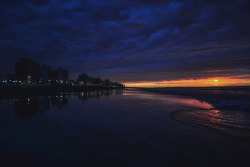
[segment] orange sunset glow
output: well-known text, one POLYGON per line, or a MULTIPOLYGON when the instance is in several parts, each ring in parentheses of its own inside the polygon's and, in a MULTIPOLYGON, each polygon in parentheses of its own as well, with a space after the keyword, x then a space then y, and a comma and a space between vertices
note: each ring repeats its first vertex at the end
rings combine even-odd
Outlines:
POLYGON ((250 86, 250 79, 229 78, 228 78, 218 77, 219 78, 200 79, 195 80, 195 79, 176 80, 168 81, 158 81, 152 82, 148 81, 142 82, 129 82, 123 83, 128 87, 205 87, 224 86, 250 86))

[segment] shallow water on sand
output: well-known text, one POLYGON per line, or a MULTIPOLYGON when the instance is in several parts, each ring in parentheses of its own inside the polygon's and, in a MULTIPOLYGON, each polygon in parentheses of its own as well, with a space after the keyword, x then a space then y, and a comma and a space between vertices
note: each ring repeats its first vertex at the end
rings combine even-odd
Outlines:
POLYGON ((250 153, 250 144, 248 139, 249 117, 248 113, 235 111, 219 110, 215 109, 213 104, 193 98, 181 96, 159 94, 140 91, 124 90, 113 90, 109 91, 101 91, 74 93, 64 93, 53 96, 26 97, 10 99, 2 99, 0 103, 0 165, 9 166, 54 166, 181 166, 185 165, 198 166, 213 166, 250 164, 248 156, 250 153), (224 126, 235 126, 238 130, 224 130, 220 124, 224 126), (206 131, 210 128, 214 129, 222 133, 215 133, 212 131, 206 131), (246 129, 248 130, 238 134, 239 129, 246 129), (232 134, 234 137, 221 134, 232 134), (195 127, 206 127, 200 129, 195 127), (240 136, 246 137, 243 140, 240 136))
POLYGON ((212 109, 208 110, 200 109, 193 109, 195 110, 177 111, 172 113, 172 115, 175 119, 179 121, 193 126, 198 127, 204 128, 210 130, 224 134, 250 139, 250 113, 245 111, 235 110, 224 110, 212 109))

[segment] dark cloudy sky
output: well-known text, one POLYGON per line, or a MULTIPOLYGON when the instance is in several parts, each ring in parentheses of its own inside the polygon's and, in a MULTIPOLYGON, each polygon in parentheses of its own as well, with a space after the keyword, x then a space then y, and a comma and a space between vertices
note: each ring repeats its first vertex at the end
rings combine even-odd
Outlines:
POLYGON ((35 61, 42 63, 43 62, 56 68, 60 66, 69 70, 71 79, 75 79, 78 74, 85 72, 95 77, 108 78, 114 81, 124 82, 151 81, 206 78, 220 76, 250 78, 250 4, 248 0, 188 0, 182 1, 174 0, 50 0, 0 0, 0 51, 1 59, 0 75, 14 73, 14 62, 19 61, 21 57, 31 58, 35 61))

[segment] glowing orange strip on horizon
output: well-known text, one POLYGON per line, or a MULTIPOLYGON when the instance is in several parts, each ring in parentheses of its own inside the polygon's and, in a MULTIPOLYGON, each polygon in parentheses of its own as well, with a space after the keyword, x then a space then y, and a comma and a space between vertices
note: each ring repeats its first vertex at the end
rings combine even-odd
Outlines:
POLYGON ((147 81, 137 82, 130 82, 122 83, 128 87, 204 87, 223 86, 250 86, 250 79, 246 79, 230 78, 224 78, 220 77, 218 78, 201 79, 193 80, 195 79, 185 80, 181 80, 163 81, 159 81, 151 82, 147 81))

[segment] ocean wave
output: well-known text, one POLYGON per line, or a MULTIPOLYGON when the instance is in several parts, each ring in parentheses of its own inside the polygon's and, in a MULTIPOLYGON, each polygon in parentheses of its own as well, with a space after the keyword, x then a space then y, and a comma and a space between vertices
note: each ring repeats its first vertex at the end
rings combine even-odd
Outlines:
POLYGON ((208 130, 234 136, 246 138, 250 139, 250 112, 241 110, 229 110, 207 109, 196 109, 194 110, 185 110, 173 112, 171 115, 174 119, 183 123, 196 127, 200 128, 204 128, 208 130))

